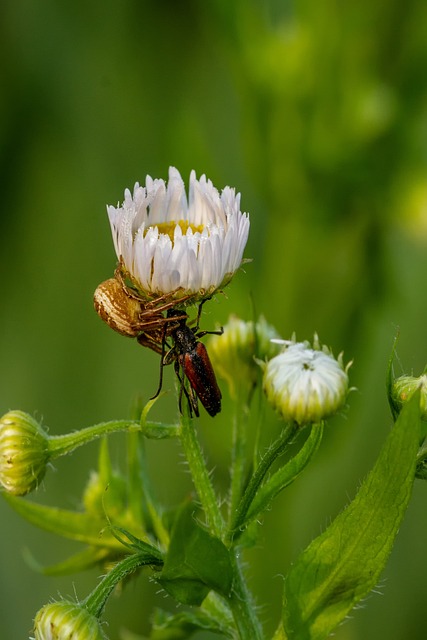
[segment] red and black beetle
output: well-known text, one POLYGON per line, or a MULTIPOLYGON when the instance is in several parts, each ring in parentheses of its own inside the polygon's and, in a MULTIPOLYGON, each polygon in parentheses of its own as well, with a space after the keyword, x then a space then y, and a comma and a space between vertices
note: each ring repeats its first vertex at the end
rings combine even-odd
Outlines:
MULTIPOLYGON (((170 335, 173 341, 173 347, 163 356, 161 366, 170 364, 174 362, 175 371, 181 384, 180 409, 182 400, 182 392, 186 395, 189 405, 190 413, 199 416, 197 397, 207 411, 212 417, 221 411, 221 394, 212 365, 205 346, 198 340, 206 334, 222 334, 224 330, 212 331, 198 331, 198 324, 201 308, 200 304, 196 327, 192 328, 187 325, 188 316, 184 312, 171 308, 167 312, 167 319, 176 319, 178 326, 171 328, 170 335), (188 390, 185 385, 185 377, 188 381, 190 386, 188 390)), ((160 385, 162 381, 161 374, 160 385)))

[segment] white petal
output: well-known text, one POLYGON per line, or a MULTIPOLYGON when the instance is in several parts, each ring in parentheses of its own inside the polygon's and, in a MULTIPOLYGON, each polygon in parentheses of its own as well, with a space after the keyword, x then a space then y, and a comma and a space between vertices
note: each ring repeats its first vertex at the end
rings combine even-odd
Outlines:
POLYGON ((207 290, 211 292, 221 285, 226 275, 230 277, 240 265, 249 230, 249 217, 240 212, 240 194, 235 195, 234 189, 226 187, 221 194, 203 174, 198 181, 193 170, 190 175, 189 198, 187 203, 185 188, 180 174, 174 167, 170 167, 168 185, 162 180, 146 177, 145 187, 136 183, 132 193, 126 189, 122 206, 107 207, 115 250, 118 257, 122 256, 126 267, 137 286, 150 295, 170 293, 180 286, 188 293, 200 294, 207 290), (176 222, 172 241, 169 236, 158 232, 157 224, 176 222), (187 221, 190 225, 184 236, 179 221, 187 221))

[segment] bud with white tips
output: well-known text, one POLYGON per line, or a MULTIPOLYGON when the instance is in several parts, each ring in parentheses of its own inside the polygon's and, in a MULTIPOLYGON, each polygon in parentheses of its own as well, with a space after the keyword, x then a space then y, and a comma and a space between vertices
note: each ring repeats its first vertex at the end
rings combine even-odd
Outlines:
POLYGON ((344 367, 341 354, 337 360, 326 347, 320 347, 316 335, 312 349, 308 342, 283 341, 284 347, 283 352, 271 359, 265 366, 263 385, 267 398, 271 403, 281 414, 284 420, 302 425, 310 423, 317 423, 332 415, 344 405, 348 392, 348 377, 347 372, 350 364, 344 367))

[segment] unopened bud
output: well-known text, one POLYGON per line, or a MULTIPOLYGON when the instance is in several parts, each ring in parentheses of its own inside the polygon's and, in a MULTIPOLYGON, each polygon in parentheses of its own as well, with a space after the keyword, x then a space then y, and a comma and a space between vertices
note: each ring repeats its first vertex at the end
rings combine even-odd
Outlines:
POLYGON ((266 360, 277 354, 279 348, 271 342, 272 338, 277 338, 278 334, 272 326, 262 317, 255 323, 251 321, 247 322, 242 320, 235 316, 231 316, 223 331, 222 335, 214 336, 209 341, 209 352, 213 365, 219 376, 226 380, 229 386, 231 396, 235 398, 238 388, 247 387, 251 389, 256 384, 259 374, 259 367, 256 360, 266 360))
POLYGON ((348 391, 348 377, 347 372, 349 365, 344 367, 341 355, 337 360, 326 347, 320 347, 316 336, 313 349, 308 342, 300 343, 292 341, 282 341, 285 345, 284 350, 278 355, 270 360, 265 367, 263 385, 268 400, 281 414, 285 421, 293 421, 301 425, 320 422, 333 414, 344 405, 348 391))
POLYGON ((33 417, 23 411, 15 410, 7 413, 0 419, 0 483, 8 493, 18 496, 22 496, 30 492, 37 487, 44 476, 49 458, 48 443, 48 437, 46 433, 33 417))
POLYGON ((423 420, 427 420, 427 374, 424 374, 418 377, 408 376, 402 376, 394 380, 392 388, 392 402, 399 412, 402 407, 411 397, 417 389, 420 389, 420 403, 421 417, 423 420))
POLYGON ((108 640, 101 627, 99 620, 80 604, 67 601, 60 601, 45 605, 36 615, 34 622, 34 626, 35 640, 108 640))

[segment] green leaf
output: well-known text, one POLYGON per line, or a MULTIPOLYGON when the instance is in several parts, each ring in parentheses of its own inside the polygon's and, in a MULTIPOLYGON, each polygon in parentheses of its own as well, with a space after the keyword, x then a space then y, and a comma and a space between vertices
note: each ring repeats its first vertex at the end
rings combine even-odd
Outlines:
POLYGON ((305 468, 319 448, 322 439, 323 431, 323 424, 317 424, 312 426, 311 432, 300 451, 286 464, 277 470, 265 483, 257 493, 248 512, 243 526, 247 524, 254 519, 264 510, 269 507, 271 502, 283 489, 291 484, 305 468))
POLYGON ((413 486, 420 428, 420 405, 419 396, 417 392, 404 408, 390 433, 373 469, 363 483, 356 497, 323 534, 314 540, 295 562, 285 580, 283 623, 287 640, 320 640, 327 637, 355 605, 376 585, 390 553, 409 501, 413 486))
POLYGON ((64 575, 78 573, 112 560, 117 556, 117 552, 113 552, 104 548, 87 547, 83 551, 71 556, 65 560, 54 565, 44 566, 39 563, 28 549, 24 549, 24 556, 27 562, 32 569, 45 575, 54 576, 64 575))
POLYGON ((42 529, 67 538, 83 542, 92 546, 108 548, 122 551, 123 547, 117 539, 110 533, 108 521, 104 518, 100 518, 86 513, 76 512, 34 503, 27 500, 4 493, 4 497, 16 512, 29 522, 42 529))
POLYGON ((163 587, 177 600, 182 603, 200 605, 211 589, 225 596, 229 595, 232 585, 233 572, 228 550, 222 542, 211 535, 197 523, 194 514, 195 508, 193 504, 188 504, 180 511, 173 529, 171 540, 164 567, 159 580, 163 587))
POLYGON ((214 618, 207 613, 201 610, 196 610, 181 612, 175 615, 171 615, 161 610, 156 610, 153 622, 153 628, 150 636, 150 640, 185 640, 198 630, 202 630, 217 633, 226 638, 233 638, 233 632, 220 621, 214 618))

